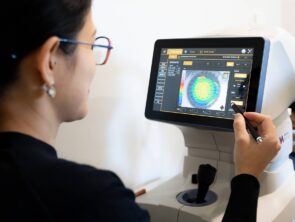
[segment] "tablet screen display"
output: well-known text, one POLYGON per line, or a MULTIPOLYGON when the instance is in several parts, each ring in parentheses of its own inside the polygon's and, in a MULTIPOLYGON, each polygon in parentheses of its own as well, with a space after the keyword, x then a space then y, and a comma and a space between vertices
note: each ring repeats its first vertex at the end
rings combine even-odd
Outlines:
POLYGON ((264 39, 260 38, 217 38, 215 39, 188 39, 158 40, 155 45, 154 55, 150 80, 146 109, 146 116, 151 119, 188 124, 198 125, 221 128, 232 128, 232 121, 234 112, 231 107, 232 101, 243 109, 249 111, 256 111, 257 96, 258 92, 263 57, 264 39))

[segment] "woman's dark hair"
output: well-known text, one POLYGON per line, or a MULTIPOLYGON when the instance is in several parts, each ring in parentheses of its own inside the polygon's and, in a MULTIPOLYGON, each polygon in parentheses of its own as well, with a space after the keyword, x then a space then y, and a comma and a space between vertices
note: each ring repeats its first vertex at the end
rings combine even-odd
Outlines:
MULTIPOLYGON (((91 7, 92 0, 9 0, 1 2, 1 6, 2 10, 0 14, 0 27, 1 31, 0 38, 0 96, 5 89, 15 81, 17 80, 17 69, 22 59, 30 53, 38 48, 51 36, 57 36, 63 38, 75 39, 78 33, 82 28, 85 22, 85 18, 91 7)), ((69 44, 61 44, 60 47, 65 54, 69 54, 73 53, 75 49, 75 45, 69 44)))

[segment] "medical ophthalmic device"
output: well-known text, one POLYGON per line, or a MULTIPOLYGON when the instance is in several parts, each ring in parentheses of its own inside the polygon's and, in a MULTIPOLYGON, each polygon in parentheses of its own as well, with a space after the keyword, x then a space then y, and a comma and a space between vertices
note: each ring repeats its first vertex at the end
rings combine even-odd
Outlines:
POLYGON ((258 202, 257 221, 261 222, 272 221, 292 221, 295 217, 295 173, 289 155, 292 150, 292 125, 288 110, 289 105, 295 100, 295 38, 285 31, 279 28, 269 28, 262 27, 243 30, 228 30, 220 35, 214 35, 197 38, 181 39, 164 39, 156 41, 155 45, 145 114, 148 119, 174 124, 181 130, 188 152, 184 159, 183 172, 136 199, 140 205, 149 211, 152 222, 214 222, 221 221, 226 208, 230 193, 230 181, 234 175, 233 158, 234 135, 233 130, 233 103, 243 110, 259 112, 271 116, 277 129, 277 134, 281 144, 281 150, 267 167, 259 179, 260 185, 260 193, 258 202))

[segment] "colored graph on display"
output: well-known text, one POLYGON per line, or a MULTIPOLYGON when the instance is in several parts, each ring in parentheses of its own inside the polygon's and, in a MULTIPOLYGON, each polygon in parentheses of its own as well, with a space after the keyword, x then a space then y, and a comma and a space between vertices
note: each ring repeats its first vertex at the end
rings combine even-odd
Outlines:
POLYGON ((217 100, 220 91, 220 87, 217 81, 215 81, 212 79, 205 76, 201 76, 191 80, 191 81, 188 88, 188 97, 191 103, 194 107, 200 107, 207 108, 213 103, 217 100))
POLYGON ((178 105, 182 107, 195 108, 215 110, 223 111, 225 107, 226 101, 226 96, 228 87, 229 73, 228 71, 215 71, 183 70, 182 77, 180 87, 178 105))

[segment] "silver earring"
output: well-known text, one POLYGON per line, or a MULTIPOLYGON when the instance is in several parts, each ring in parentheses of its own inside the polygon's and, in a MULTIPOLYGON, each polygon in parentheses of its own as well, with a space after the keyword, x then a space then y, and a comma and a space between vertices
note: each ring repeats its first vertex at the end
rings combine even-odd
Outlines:
POLYGON ((56 95, 56 89, 53 85, 51 86, 47 86, 46 84, 45 88, 46 92, 48 95, 49 96, 52 98, 54 98, 56 95))

